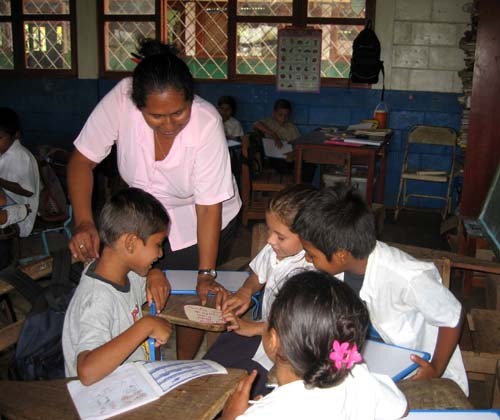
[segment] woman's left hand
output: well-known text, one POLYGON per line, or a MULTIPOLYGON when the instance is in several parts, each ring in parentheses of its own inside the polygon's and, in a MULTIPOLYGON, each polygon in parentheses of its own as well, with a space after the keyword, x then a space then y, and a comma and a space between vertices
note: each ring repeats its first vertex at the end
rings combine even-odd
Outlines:
POLYGON ((249 406, 249 402, 250 392, 252 385, 257 375, 257 371, 253 370, 248 376, 244 378, 239 382, 235 391, 229 398, 226 403, 224 407, 222 415, 221 420, 233 420, 237 417, 242 414, 247 410, 249 406))
POLYGON ((212 276, 199 275, 197 281, 197 293, 200 299, 201 304, 205 305, 207 301, 207 297, 209 293, 216 295, 215 304, 216 309, 221 309, 222 302, 225 297, 229 295, 229 292, 220 284, 215 281, 215 278, 211 277, 212 276))
POLYGON ((148 304, 150 305, 154 299, 158 313, 162 310, 166 304, 171 288, 168 280, 163 272, 159 269, 151 269, 147 275, 146 286, 146 295, 148 304))

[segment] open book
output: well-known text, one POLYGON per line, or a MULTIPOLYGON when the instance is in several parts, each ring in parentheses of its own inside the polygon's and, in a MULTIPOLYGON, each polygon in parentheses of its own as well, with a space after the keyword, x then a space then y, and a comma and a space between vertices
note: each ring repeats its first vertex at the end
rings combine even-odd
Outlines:
POLYGON ((274 139, 268 138, 263 138, 262 140, 265 156, 271 158, 275 158, 286 159, 286 154, 292 152, 293 148, 291 144, 286 142, 282 142, 282 147, 278 148, 275 143, 274 139))
POLYGON ((123 364, 112 373, 100 381, 90 386, 85 386, 78 380, 72 381, 67 384, 69 391, 81 419, 105 419, 127 411, 155 400, 178 386, 196 378, 212 374, 227 374, 227 370, 216 362, 205 360, 189 361, 162 361, 146 363, 139 362, 123 364))

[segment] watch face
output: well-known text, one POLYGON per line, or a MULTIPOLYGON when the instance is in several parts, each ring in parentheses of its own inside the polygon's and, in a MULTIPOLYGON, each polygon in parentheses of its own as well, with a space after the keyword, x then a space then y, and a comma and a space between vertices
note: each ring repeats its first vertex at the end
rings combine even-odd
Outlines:
POLYGON ((199 269, 198 274, 203 275, 209 275, 215 278, 216 276, 217 278, 217 271, 214 269, 207 269, 205 270, 200 270, 199 269))

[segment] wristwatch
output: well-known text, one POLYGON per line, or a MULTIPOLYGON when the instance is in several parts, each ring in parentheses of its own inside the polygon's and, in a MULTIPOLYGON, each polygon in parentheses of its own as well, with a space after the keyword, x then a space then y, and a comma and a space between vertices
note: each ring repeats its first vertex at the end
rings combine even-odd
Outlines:
POLYGON ((217 271, 214 269, 199 269, 198 271, 198 275, 208 275, 214 278, 214 280, 217 276, 217 271))

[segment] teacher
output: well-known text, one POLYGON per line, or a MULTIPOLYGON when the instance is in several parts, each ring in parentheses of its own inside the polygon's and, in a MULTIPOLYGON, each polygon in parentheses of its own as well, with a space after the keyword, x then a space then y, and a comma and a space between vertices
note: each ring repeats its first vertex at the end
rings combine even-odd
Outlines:
MULTIPOLYGON (((99 257, 99 238, 93 217, 91 202, 94 168, 111 152, 112 146, 116 145, 118 169, 123 180, 131 187, 137 187, 152 194, 165 206, 171 221, 167 240, 164 245, 164 256, 147 275, 148 302, 155 299, 158 309, 164 308, 170 287, 162 269, 198 269, 197 292, 203 305, 209 293, 224 292, 224 288, 216 282, 216 261, 225 257, 236 230, 236 217, 242 204, 231 171, 230 160, 222 122, 218 112, 211 104, 194 94, 194 81, 188 68, 171 47, 154 40, 146 39, 141 41, 138 53, 141 58, 131 77, 120 81, 96 106, 74 143, 75 147, 68 166, 68 187, 75 220, 75 230, 69 246, 74 257, 85 262, 99 257)), ((193 358, 203 335, 197 330, 178 328, 178 358, 183 359, 193 358)))

